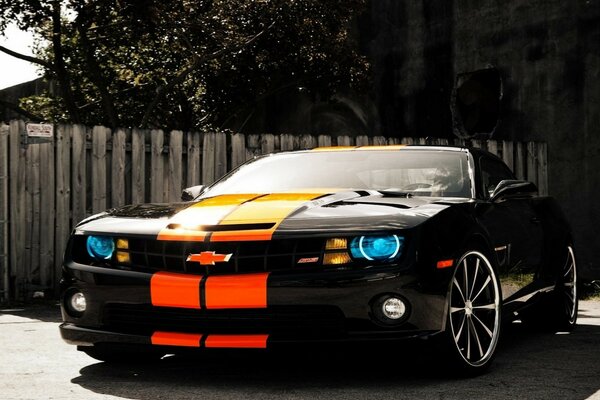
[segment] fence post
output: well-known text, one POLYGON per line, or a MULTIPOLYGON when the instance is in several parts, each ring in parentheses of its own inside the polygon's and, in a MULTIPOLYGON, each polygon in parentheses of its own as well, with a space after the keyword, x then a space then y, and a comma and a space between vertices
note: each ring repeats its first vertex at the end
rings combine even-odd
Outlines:
POLYGON ((2 283, 2 300, 8 301, 10 297, 9 272, 8 237, 8 126, 3 124, 0 127, 0 268, 2 283))

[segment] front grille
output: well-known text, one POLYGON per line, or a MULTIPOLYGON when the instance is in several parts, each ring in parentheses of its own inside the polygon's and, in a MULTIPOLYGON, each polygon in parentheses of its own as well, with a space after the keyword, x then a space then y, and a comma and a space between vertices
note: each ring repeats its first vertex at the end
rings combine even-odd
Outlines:
MULTIPOLYGON (((135 270, 152 272, 157 271, 168 271, 185 273, 210 275, 273 271, 280 270, 313 270, 317 267, 322 265, 324 251, 324 239, 297 239, 262 241, 234 242, 224 242, 160 241, 152 239, 136 238, 128 238, 131 263, 126 265, 118 265, 115 259, 106 262, 102 265, 111 264, 116 267, 135 270), (217 254, 232 254, 229 262, 218 262, 214 265, 202 265, 195 261, 186 261, 190 254, 199 254, 207 251, 213 251, 217 254)), ((91 259, 86 253, 85 236, 75 236, 72 248, 72 256, 74 261, 89 264, 99 264, 99 262, 91 259)))
POLYGON ((298 267, 298 260, 309 258, 318 258, 319 262, 310 265, 321 265, 323 247, 323 240, 282 240, 251 242, 238 242, 216 243, 163 241, 140 239, 129 239, 129 246, 132 265, 136 267, 179 272, 210 274, 225 274, 268 271, 292 269, 298 267), (232 254, 230 261, 204 266, 196 262, 186 260, 190 254, 198 254, 206 251, 213 251, 217 254, 232 254))
POLYGON ((335 306, 274 306, 267 309, 235 310, 200 310, 180 309, 116 303, 110 303, 104 306, 102 321, 105 328, 127 333, 150 334, 159 330, 198 333, 220 333, 225 334, 232 333, 239 334, 262 333, 282 335, 289 337, 339 337, 345 333, 344 317, 342 312, 335 306))

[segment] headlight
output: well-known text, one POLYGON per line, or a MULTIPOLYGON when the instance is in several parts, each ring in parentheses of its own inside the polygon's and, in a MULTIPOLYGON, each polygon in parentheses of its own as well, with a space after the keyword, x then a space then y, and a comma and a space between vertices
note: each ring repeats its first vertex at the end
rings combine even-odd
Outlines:
POLYGON ((88 254, 93 258, 100 260, 108 260, 112 257, 115 247, 114 241, 112 237, 104 236, 89 236, 86 242, 86 246, 88 254))
POLYGON ((353 258, 358 259, 364 259, 372 261, 390 261, 396 259, 401 255, 404 241, 404 238, 397 235, 378 235, 376 236, 362 236, 354 238, 350 243, 350 251, 353 258))

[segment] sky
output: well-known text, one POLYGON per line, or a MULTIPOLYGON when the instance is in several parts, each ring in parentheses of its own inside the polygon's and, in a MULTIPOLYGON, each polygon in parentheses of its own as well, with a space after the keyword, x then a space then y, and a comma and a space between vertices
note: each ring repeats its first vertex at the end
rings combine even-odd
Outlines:
MULTIPOLYGON (((38 74, 35 66, 29 62, 17 59, 0 51, 0 89, 8 87, 37 78, 38 74)), ((6 31, 4 37, 0 36, 0 44, 7 48, 26 55, 32 55, 31 48, 33 41, 31 34, 19 30, 14 26, 10 26, 6 31)))

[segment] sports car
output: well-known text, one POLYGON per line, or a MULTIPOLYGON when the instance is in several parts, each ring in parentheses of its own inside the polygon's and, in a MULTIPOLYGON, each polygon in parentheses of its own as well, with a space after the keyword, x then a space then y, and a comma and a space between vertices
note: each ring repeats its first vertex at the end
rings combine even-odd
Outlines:
POLYGON ((577 319, 576 267, 570 227, 553 197, 538 197, 536 185, 518 179, 498 157, 476 148, 421 146, 361 146, 324 148, 271 154, 250 160, 208 187, 201 186, 185 189, 180 203, 128 205, 93 216, 77 224, 70 239, 63 264, 61 334, 64 340, 96 359, 108 361, 153 359, 192 348, 266 348, 303 343, 344 343, 385 341, 392 344, 401 339, 424 338, 441 347, 444 359, 469 374, 485 370, 494 358, 503 325, 515 320, 554 330, 571 330, 577 319))

